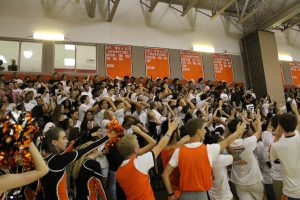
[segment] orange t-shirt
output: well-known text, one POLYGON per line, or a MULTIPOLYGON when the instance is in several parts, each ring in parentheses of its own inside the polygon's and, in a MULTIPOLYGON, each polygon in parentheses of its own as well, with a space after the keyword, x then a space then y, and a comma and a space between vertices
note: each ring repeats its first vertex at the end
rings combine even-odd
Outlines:
MULTIPOLYGON (((170 175, 170 180, 173 190, 180 190, 179 183, 179 178, 180 176, 178 168, 175 168, 170 175)), ((174 147, 171 148, 167 150, 165 148, 161 153, 162 161, 164 169, 167 165, 172 156, 172 155, 176 148, 174 147)))
POLYGON ((134 165, 134 161, 135 159, 134 157, 130 159, 128 163, 123 166, 119 167, 116 173, 116 178, 121 187, 125 193, 127 200, 155 200, 154 194, 150 184, 149 177, 148 175, 144 174, 137 169, 134 165))
POLYGON ((207 191, 211 188, 212 184, 212 169, 208 157, 207 146, 203 144, 196 148, 191 148, 184 146, 181 147, 179 151, 178 167, 180 174, 180 188, 182 192, 203 192, 207 191))

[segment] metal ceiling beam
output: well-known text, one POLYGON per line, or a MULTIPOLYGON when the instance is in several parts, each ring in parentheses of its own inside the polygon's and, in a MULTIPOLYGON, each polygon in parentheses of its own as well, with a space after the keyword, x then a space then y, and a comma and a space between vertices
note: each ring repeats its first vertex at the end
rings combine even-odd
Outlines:
POLYGON ((152 12, 158 3, 158 0, 151 0, 150 3, 150 7, 148 11, 151 12, 152 12))
POLYGON ((284 32, 285 32, 290 29, 294 27, 295 26, 299 25, 300 24, 300 20, 299 20, 294 23, 290 25, 286 28, 281 31, 284 32))
POLYGON ((242 23, 251 17, 259 11, 264 7, 264 3, 255 8, 245 16, 243 18, 241 17, 239 21, 239 23, 242 23))
POLYGON ((217 18, 219 16, 228 8, 237 0, 230 0, 221 10, 216 12, 212 17, 211 20, 213 20, 217 18))
POLYGON ((247 9, 249 2, 249 0, 246 0, 246 1, 243 8, 242 13, 241 12, 240 18, 244 18, 243 17, 247 9))
POLYGON ((198 0, 193 0, 187 5, 186 9, 185 7, 181 15, 181 16, 185 16, 191 8, 192 8, 200 1, 198 0))
POLYGON ((239 8, 238 1, 234 2, 236 3, 236 7, 238 19, 240 19, 240 13, 239 8))
POLYGON ((213 13, 214 14, 215 14, 218 8, 219 2, 219 0, 217 0, 217 1, 214 8, 213 13))
POLYGON ((95 0, 91 0, 88 6, 88 11, 87 9, 88 15, 90 18, 94 18, 95 17, 96 3, 98 1, 95 0))
POLYGON ((110 22, 112 22, 114 16, 117 9, 118 5, 120 1, 121 0, 108 0, 108 17, 107 21, 110 22), (110 9, 110 2, 114 4, 113 5, 112 9, 110 9))
POLYGON ((259 27, 260 30, 268 30, 276 27, 280 25, 289 19, 295 16, 300 13, 300 3, 298 0, 297 3, 296 3, 283 11, 279 13, 275 16, 271 18, 271 19, 260 24, 259 27))

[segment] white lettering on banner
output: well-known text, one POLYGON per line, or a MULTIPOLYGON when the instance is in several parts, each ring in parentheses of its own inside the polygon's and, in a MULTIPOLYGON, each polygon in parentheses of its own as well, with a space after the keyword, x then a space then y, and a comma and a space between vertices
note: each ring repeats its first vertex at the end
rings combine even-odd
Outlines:
POLYGON ((147 66, 147 69, 152 70, 156 69, 155 68, 154 66, 147 66))
POLYGON ((114 64, 107 64, 106 66, 109 68, 113 68, 114 66, 114 64))

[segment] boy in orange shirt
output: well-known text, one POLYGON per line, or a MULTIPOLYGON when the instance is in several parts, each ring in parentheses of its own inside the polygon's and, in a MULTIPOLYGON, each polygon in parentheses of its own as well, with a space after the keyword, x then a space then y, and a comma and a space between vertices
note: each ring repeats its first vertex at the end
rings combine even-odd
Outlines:
POLYGON ((150 183, 148 172, 155 164, 155 160, 168 143, 174 131, 178 126, 180 120, 176 119, 169 124, 169 128, 167 132, 157 145, 149 152, 138 156, 143 149, 139 149, 138 141, 135 135, 128 135, 123 137, 119 142, 117 146, 119 152, 124 159, 125 159, 122 164, 119 168, 116 173, 116 177, 119 184, 125 193, 127 200, 155 200, 154 194, 152 189, 150 183))
POLYGON ((212 184, 212 165, 213 161, 219 154, 222 151, 232 142, 242 134, 244 133, 246 127, 245 123, 239 125, 235 133, 231 135, 221 142, 217 144, 207 145, 201 144, 204 140, 206 131, 205 128, 205 121, 199 118, 195 118, 189 120, 186 125, 186 128, 189 133, 190 138, 190 142, 175 150, 168 164, 163 173, 163 180, 167 190, 169 194, 170 199, 174 200, 178 198, 174 194, 173 190, 171 186, 169 176, 172 172, 174 168, 178 167, 180 174, 180 189, 182 193, 180 197, 181 200, 187 200, 191 199, 206 200, 208 199, 207 191, 211 188, 212 184))

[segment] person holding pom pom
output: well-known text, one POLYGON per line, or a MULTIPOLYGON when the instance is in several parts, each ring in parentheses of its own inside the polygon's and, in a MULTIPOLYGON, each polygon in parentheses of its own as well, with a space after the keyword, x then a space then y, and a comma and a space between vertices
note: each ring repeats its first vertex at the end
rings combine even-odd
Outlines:
POLYGON ((34 170, 18 174, 7 174, 0 176, 0 197, 2 197, 3 193, 11 189, 23 186, 31 183, 37 180, 47 174, 49 170, 46 164, 38 150, 32 141, 29 145, 29 151, 35 165, 35 169, 34 170))

